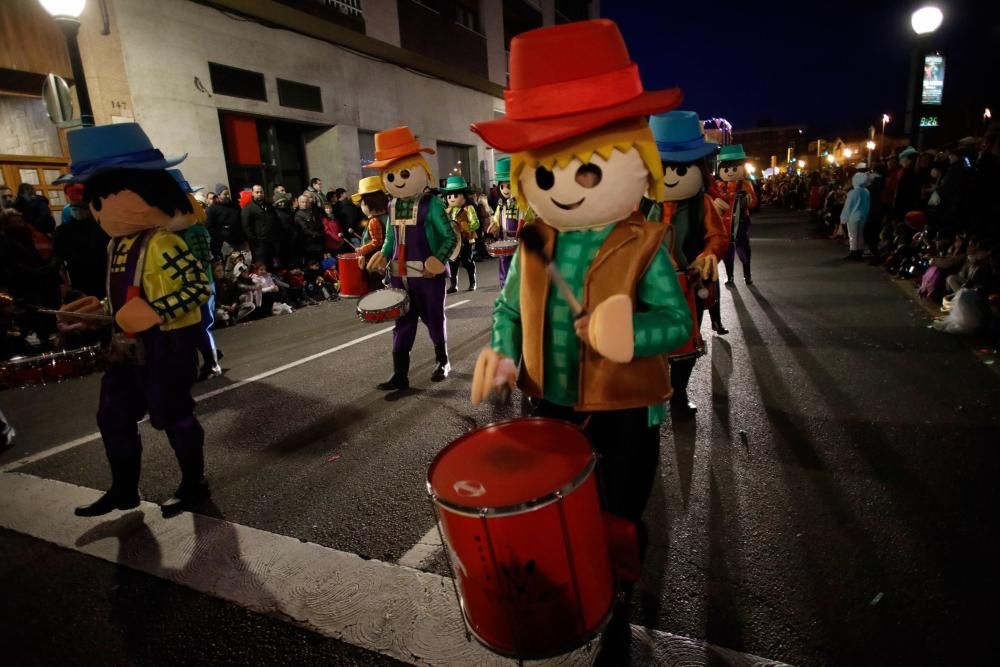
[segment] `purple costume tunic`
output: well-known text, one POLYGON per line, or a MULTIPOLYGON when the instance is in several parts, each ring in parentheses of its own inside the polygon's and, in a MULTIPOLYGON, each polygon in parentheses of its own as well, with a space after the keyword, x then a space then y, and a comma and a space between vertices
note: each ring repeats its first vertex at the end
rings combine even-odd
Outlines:
MULTIPOLYGON (((512 196, 511 198, 505 200, 501 198, 499 205, 499 216, 502 229, 502 238, 517 238, 519 222, 518 208, 512 196)), ((514 256, 502 256, 498 258, 499 282, 500 289, 502 290, 505 284, 506 278, 514 256)))
MULTIPOLYGON (((390 286, 400 289, 407 289, 410 300, 409 312, 396 320, 393 332, 393 352, 408 352, 412 349, 416 336, 418 319, 423 321, 435 346, 447 344, 445 305, 446 295, 446 282, 450 274, 446 266, 445 272, 433 278, 414 277, 408 275, 406 288, 398 272, 398 262, 399 242, 397 225, 392 257, 389 261, 391 273, 390 286)), ((409 262, 424 262, 433 256, 424 226, 428 208, 428 197, 422 197, 417 207, 416 225, 405 225, 405 259, 409 262)))

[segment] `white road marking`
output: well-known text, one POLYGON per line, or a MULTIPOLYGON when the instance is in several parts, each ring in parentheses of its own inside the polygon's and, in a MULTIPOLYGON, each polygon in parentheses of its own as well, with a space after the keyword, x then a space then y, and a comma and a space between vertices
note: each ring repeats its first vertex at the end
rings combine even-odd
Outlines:
MULTIPOLYGON (((351 347, 391 331, 394 327, 386 327, 339 345, 305 357, 289 363, 211 391, 195 396, 194 401, 199 402, 224 394, 251 383, 259 381, 331 354, 351 347)), ((70 441, 19 459, 0 467, 0 473, 11 471, 57 454, 100 439, 100 432, 95 432, 70 441)), ((444 306, 446 310, 469 303, 471 299, 466 299, 444 306)), ((147 420, 143 419, 141 423, 147 420)))
POLYGON ((415 569, 422 569, 436 554, 442 547, 440 536, 437 526, 433 526, 411 549, 399 559, 398 564, 402 566, 409 567, 415 569))
MULTIPOLYGON (((144 501, 137 510, 94 518, 74 517, 73 507, 96 500, 100 491, 20 473, 0 474, 0 526, 84 554, 127 567, 276 618, 285 619, 308 630, 416 665, 512 665, 516 662, 495 655, 466 638, 463 619, 448 578, 359 556, 219 519, 188 513, 164 520, 157 505, 144 501)), ((720 659, 731 665, 776 665, 780 664, 663 632, 632 626, 633 654, 643 656, 642 664, 706 664, 720 659)), ((596 659, 596 644, 551 660, 526 664, 589 665, 596 659)))

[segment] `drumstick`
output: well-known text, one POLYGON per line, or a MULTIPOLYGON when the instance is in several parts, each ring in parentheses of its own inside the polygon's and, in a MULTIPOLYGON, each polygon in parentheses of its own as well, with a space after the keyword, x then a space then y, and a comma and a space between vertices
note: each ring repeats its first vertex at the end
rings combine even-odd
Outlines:
POLYGON ((111 316, 103 314, 82 312, 68 311, 64 311, 42 308, 36 308, 36 312, 44 314, 55 315, 59 317, 63 317, 83 319, 110 322, 115 318, 111 316))
POLYGON ((585 309, 576 298, 568 284, 552 260, 545 255, 544 250, 545 241, 541 234, 535 226, 527 225, 519 232, 519 238, 526 249, 540 259, 546 267, 551 278, 562 296, 570 306, 577 320, 587 314, 585 309))

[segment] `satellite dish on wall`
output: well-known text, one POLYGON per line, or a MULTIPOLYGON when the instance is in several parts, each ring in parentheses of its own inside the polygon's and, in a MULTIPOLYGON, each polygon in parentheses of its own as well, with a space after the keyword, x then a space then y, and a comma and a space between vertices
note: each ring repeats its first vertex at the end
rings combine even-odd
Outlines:
POLYGON ((59 127, 74 120, 72 100, 67 82, 60 76, 50 73, 46 77, 42 90, 42 97, 50 120, 59 127))

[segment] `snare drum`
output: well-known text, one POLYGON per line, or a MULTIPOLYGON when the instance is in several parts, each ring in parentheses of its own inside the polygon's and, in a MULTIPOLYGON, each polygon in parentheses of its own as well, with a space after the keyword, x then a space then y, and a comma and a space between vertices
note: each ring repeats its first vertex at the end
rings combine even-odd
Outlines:
POLYGON ((513 256, 518 247, 519 243, 518 239, 504 239, 488 244, 487 247, 487 251, 490 256, 495 257, 500 257, 513 256))
POLYGON ((359 299, 356 310, 359 318, 364 322, 377 323, 392 321, 406 314, 409 308, 409 295, 405 290, 396 288, 386 288, 367 294, 359 299))
POLYGON ((704 354, 704 344, 701 336, 695 292, 685 272, 678 272, 678 279, 687 303, 692 322, 691 333, 688 340, 680 347, 669 353, 668 358, 679 360, 695 358, 704 354))
POLYGON ((584 433, 571 423, 549 419, 525 418, 492 425, 462 436, 439 453, 430 467, 427 484, 457 586, 458 599, 470 632, 485 646, 498 653, 524 660, 549 657, 573 650, 591 640, 605 627, 613 609, 615 586, 607 535, 602 517, 595 474, 596 456, 584 433))
POLYGON ((100 346, 94 345, 74 350, 67 350, 11 360, 0 365, 0 388, 21 388, 48 384, 86 375, 100 369, 101 363, 100 346))

